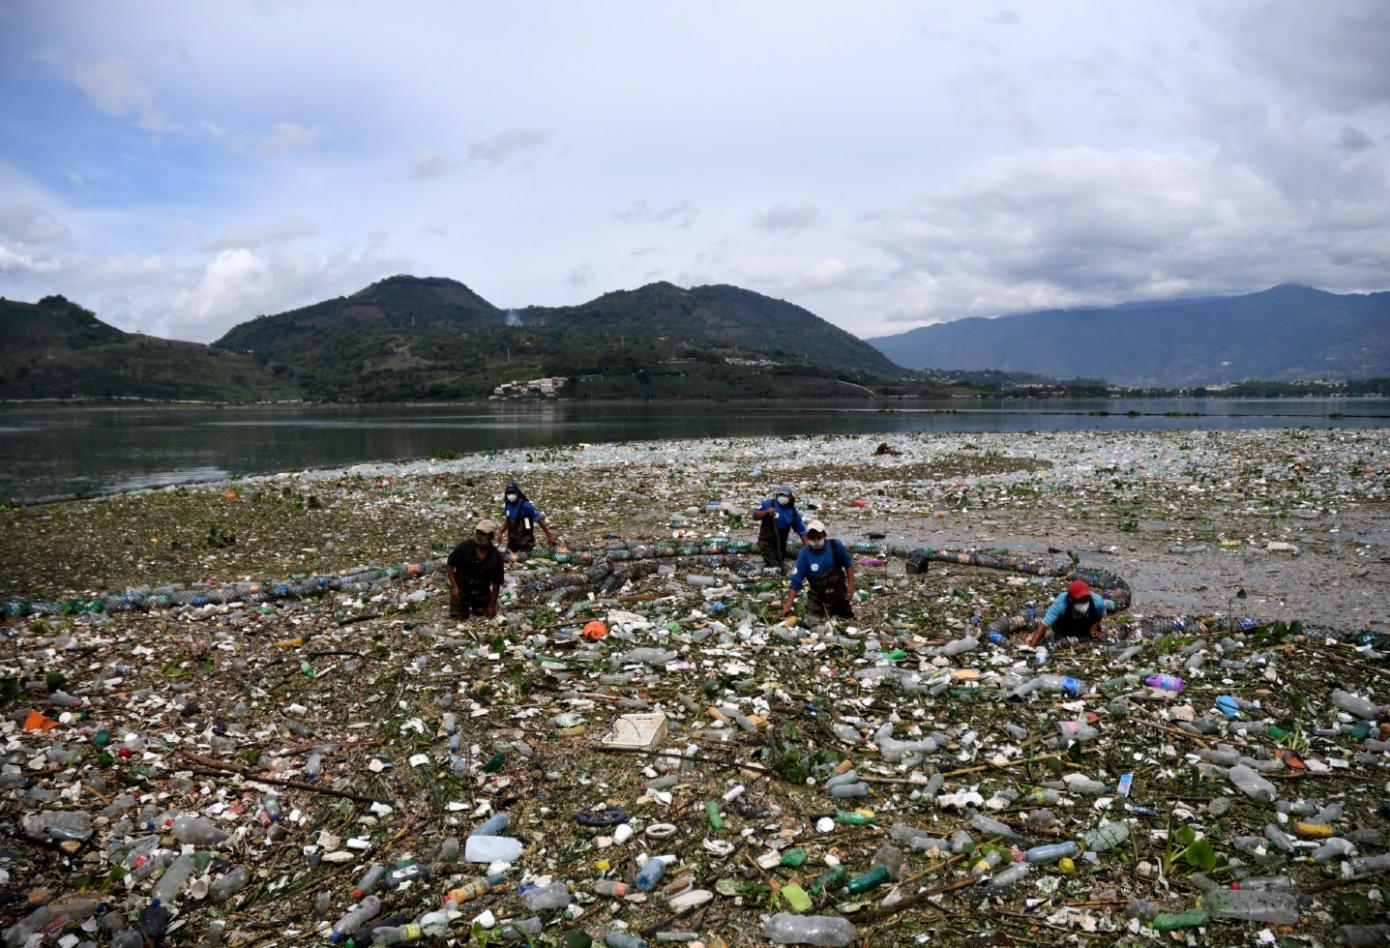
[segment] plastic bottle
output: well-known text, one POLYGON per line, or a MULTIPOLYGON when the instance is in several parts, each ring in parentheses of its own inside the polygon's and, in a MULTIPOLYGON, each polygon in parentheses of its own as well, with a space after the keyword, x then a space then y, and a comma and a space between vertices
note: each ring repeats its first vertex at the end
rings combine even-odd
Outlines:
POLYGON ((215 903, 223 903, 243 888, 249 881, 250 875, 247 869, 243 867, 238 867, 221 876, 209 886, 209 898, 215 903))
POLYGON ((855 783, 841 783, 829 788, 828 792, 831 797, 837 799, 847 799, 868 796, 869 790, 868 784, 857 782, 855 783))
POLYGON ((1183 678, 1166 674, 1154 674, 1144 679, 1144 683, 1152 688, 1175 693, 1182 693, 1184 686, 1183 678))
POLYGON ((1052 674, 1046 674, 1037 676, 1038 685, 1036 686, 1038 690, 1056 693, 1064 692, 1076 696, 1081 694, 1085 689, 1084 682, 1080 679, 1052 674))
POLYGON ((847 919, 836 916, 808 916, 785 913, 779 913, 764 920, 764 936, 775 944, 826 946, 833 948, 842 948, 855 942, 858 938, 857 928, 847 919))
POLYGON ((175 838, 181 843, 204 846, 216 845, 226 839, 228 834, 206 819, 188 814, 182 814, 175 819, 172 831, 175 838))
POLYGON ((392 891, 409 882, 428 877, 428 872, 425 866, 412 859, 397 861, 385 874, 382 881, 385 891, 392 891))
POLYGON ((836 823, 843 825, 854 825, 858 826, 871 825, 876 823, 875 817, 869 814, 857 811, 837 811, 834 819, 836 823))
POLYGON ((461 904, 483 896, 503 882, 505 878, 501 873, 481 878, 464 886, 449 890, 445 897, 446 902, 452 901, 457 904, 461 904))
POLYGON ((304 773, 305 779, 309 781, 313 781, 317 779, 321 773, 322 761, 322 755, 316 751, 310 755, 306 763, 304 773))
POLYGON ((336 942, 357 931, 368 921, 380 913, 382 903, 376 895, 368 895, 363 900, 337 920, 332 927, 332 940, 336 942))
POLYGON ((277 797, 273 795, 269 795, 264 798, 262 807, 256 816, 263 827, 268 827, 281 819, 282 809, 277 797))
POLYGON ((1271 890, 1242 890, 1216 889, 1204 895, 1204 903, 1213 918, 1226 918, 1270 924, 1293 925, 1300 919, 1296 894, 1271 890))
POLYGON ((1154 930, 1160 932, 1167 932, 1206 926, 1210 920, 1210 914, 1206 909, 1200 908, 1186 910, 1181 913, 1160 913, 1153 917, 1152 924, 1154 930))
POLYGON ((1107 851, 1124 842, 1129 837, 1129 828, 1126 823, 1114 821, 1103 821, 1099 826, 1083 834, 1082 841, 1086 850, 1099 853, 1107 851))
POLYGON ((1058 729, 1064 746, 1069 746, 1073 743, 1082 743, 1096 739, 1099 735, 1098 729, 1083 722, 1063 720, 1058 723, 1058 729))
POLYGON ((1353 858, 1348 863, 1351 873, 1357 875, 1365 873, 1382 871, 1390 869, 1390 852, 1376 856, 1353 858))
POLYGON ((666 867, 665 861, 658 857, 653 857, 645 864, 637 874, 635 880, 637 889, 642 892, 652 891, 664 874, 666 867))
POLYGON ((469 836, 497 836, 506 830, 509 825, 509 815, 503 811, 495 814, 472 831, 469 836))
POLYGON ((895 881, 899 879, 903 860, 903 853, 896 847, 888 843, 883 843, 875 851, 872 862, 872 866, 885 868, 888 872, 890 879, 895 881))
POLYGON ((867 872, 849 879, 845 889, 850 895, 862 893, 877 887, 889 881, 891 877, 887 867, 880 865, 873 868, 867 872))
POLYGON ((1360 946, 1380 946, 1390 943, 1390 924, 1381 923, 1368 925, 1348 924, 1339 926, 1337 930, 1337 939, 1339 943, 1353 948, 1360 948, 1360 946))
POLYGON ((499 861, 511 863, 516 861, 523 852, 523 845, 519 840, 510 837, 474 835, 468 837, 465 846, 465 860, 477 863, 488 863, 499 861))
POLYGON ((989 881, 990 886, 996 888, 1007 888, 1016 884, 1027 876, 1031 871, 1031 864, 1027 862, 1019 862, 1011 865, 1002 871, 994 874, 989 881))
POLYGON ((1029 863, 1040 864, 1047 864, 1054 863, 1063 858, 1075 856, 1079 853, 1079 848, 1073 840, 1061 843, 1049 844, 1033 847, 1026 851, 1025 858, 1029 863))
POLYGON ((1004 646, 1009 643, 1009 637, 998 631, 989 631, 986 637, 988 641, 995 645, 1004 646))
POLYGON ((601 879, 595 882, 592 887, 596 894, 619 898, 625 897, 634 890, 626 883, 619 880, 601 879))
POLYGON ((459 856, 460 850, 460 843, 457 837, 451 837, 445 839, 441 845, 437 857, 437 861, 442 864, 450 864, 456 862, 459 856))
POLYGON ((977 813, 970 821, 970 826, 986 837, 1001 837, 1006 839, 1015 840, 1021 838, 1019 833, 1011 827, 982 813, 977 813))
POLYGON ((1343 711, 1366 720, 1374 721, 1380 716, 1380 708, 1373 702, 1343 690, 1335 690, 1332 695, 1332 702, 1334 706, 1343 711))
POLYGON ((545 925, 539 917, 531 917, 510 922, 499 929, 497 935, 500 940, 505 942, 524 941, 529 945, 535 945, 545 925))
POLYGON ((399 926, 387 926, 375 929, 372 934, 372 945, 386 945, 419 940, 424 936, 420 925, 407 923, 399 926))
POLYGON ((569 905, 571 896, 566 885, 562 883, 556 883, 546 886, 525 886, 518 890, 518 897, 527 910, 532 912, 545 911, 563 908, 569 905))
POLYGON ((954 640, 941 647, 930 650, 930 654, 951 657, 972 650, 980 644, 978 639, 971 636, 954 640))
POLYGON ((193 870, 195 865, 195 856, 191 853, 185 853, 178 856, 159 879, 151 893, 152 902, 159 904, 173 904, 193 870))
POLYGON ((604 936, 604 943, 607 948, 647 948, 648 942, 639 936, 626 932, 611 932, 604 936))
POLYGON ((1273 784, 1248 767, 1242 764, 1237 764, 1228 771, 1228 776, 1232 784, 1248 796, 1254 799, 1266 801, 1273 800, 1277 793, 1273 784))
POLYGON ((380 884, 385 872, 384 867, 379 864, 372 864, 354 887, 352 891, 353 900, 359 900, 376 891, 380 884))
POLYGON ((1331 838, 1313 851, 1312 858, 1315 863, 1321 863, 1350 856, 1356 852, 1355 846, 1348 840, 1340 838, 1331 838))

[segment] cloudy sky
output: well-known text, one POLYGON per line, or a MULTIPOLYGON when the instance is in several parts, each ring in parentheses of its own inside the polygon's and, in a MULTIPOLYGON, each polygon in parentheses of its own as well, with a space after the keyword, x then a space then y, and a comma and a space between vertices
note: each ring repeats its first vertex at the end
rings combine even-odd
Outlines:
POLYGON ((1189 3, 990 3, 644 2, 477 4, 410 2, 0 2, 0 295, 24 300, 59 291, 124 329, 209 341, 239 321, 350 292, 395 272, 455 277, 499 305, 564 304, 657 280, 733 283, 798 303, 863 337, 925 323, 1044 307, 1253 290, 1294 281, 1340 291, 1390 289, 1390 3, 1380 0, 1189 3))

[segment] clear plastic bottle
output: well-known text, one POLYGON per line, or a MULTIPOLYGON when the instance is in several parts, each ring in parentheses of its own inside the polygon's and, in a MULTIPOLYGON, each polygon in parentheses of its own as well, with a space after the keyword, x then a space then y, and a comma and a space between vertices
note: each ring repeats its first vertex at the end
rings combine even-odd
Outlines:
POLYGON ((883 843, 875 850, 871 866, 885 868, 888 872, 889 878, 895 881, 899 879, 904 858, 902 851, 889 843, 883 843))
POLYGON ((527 910, 533 912, 555 910, 568 906, 572 898, 566 885, 562 883, 554 883, 546 886, 525 886, 518 890, 518 897, 527 910))
POLYGON ((424 936, 421 927, 416 924, 407 923, 399 926, 386 926, 375 929, 372 934, 372 945, 386 945, 419 940, 424 936))
POLYGON ((1332 703, 1339 709, 1360 718, 1373 721, 1379 717, 1379 707, 1373 702, 1341 689, 1334 691, 1332 695, 1332 703))
POLYGON ((539 916, 514 920, 505 925, 498 931, 497 936, 501 941, 508 942, 522 941, 529 945, 536 944, 544 926, 543 920, 539 916))
POLYGON ((592 889, 597 894, 617 898, 625 897, 633 891, 632 887, 620 880, 600 879, 593 884, 592 889))
POLYGON ((173 904, 193 870, 195 865, 195 857, 191 852, 178 855, 157 882, 151 894, 152 902, 159 904, 173 904))
POLYGON ((219 877, 211 885, 209 889, 209 898, 215 903, 221 903, 226 901, 247 885, 251 876, 245 867, 237 867, 219 877))
POLYGON ((1025 858, 1029 863, 1040 864, 1048 864, 1058 862, 1060 859, 1077 855, 1080 849, 1073 840, 1061 843, 1049 844, 1033 847, 1026 851, 1025 858))
POLYGON ((1115 821, 1103 821, 1098 827, 1083 834, 1082 841, 1086 850, 1099 853, 1107 851, 1124 842, 1129 837, 1129 828, 1126 823, 1115 821))
POLYGON ((469 836, 496 836, 505 831, 509 825, 509 815, 503 811, 495 814, 470 832, 469 836))
POLYGON ((1016 884, 1026 877, 1031 871, 1031 864, 1025 861, 1013 864, 1001 871, 994 874, 989 881, 989 886, 996 888, 1007 888, 1016 884))
POLYGON ((353 900, 360 900, 378 889, 385 872, 384 866, 378 864, 372 864, 360 879, 352 891, 353 900))
POLYGON ((175 838, 181 843, 202 846, 215 845, 225 840, 229 835, 207 819, 191 814, 182 814, 175 819, 172 831, 175 838))
POLYGON ((451 922, 450 913, 446 910, 434 910, 423 915, 417 920, 423 935, 430 938, 443 937, 447 934, 451 922))
POLYGON ((836 916, 809 916, 786 913, 779 913, 764 919, 764 936, 776 944, 824 946, 828 948, 842 948, 855 942, 858 938, 858 930, 849 920, 836 916))
POLYGON ((305 779, 309 781, 315 781, 319 776, 322 769, 322 753, 314 752, 309 757, 305 765, 304 774, 305 779))
POLYGON ((986 837, 999 837, 1012 840, 1021 838, 1020 834, 1011 827, 982 813, 977 813, 970 821, 971 827, 986 837))
POLYGON ((1262 777, 1252 769, 1242 764, 1238 764, 1228 770, 1228 776, 1232 784, 1248 796, 1256 800, 1271 801, 1277 794, 1276 789, 1272 783, 1262 777))
POLYGON ((829 788, 828 792, 831 797, 837 799, 847 799, 868 796, 869 788, 867 784, 859 782, 841 783, 829 788))
POLYGON ((1216 889, 1204 895, 1203 902, 1213 918, 1225 918, 1270 924, 1297 925, 1299 914, 1297 894, 1270 890, 1242 890, 1216 889))
POLYGON ((951 657, 974 649, 980 644, 978 639, 971 636, 954 640, 941 647, 930 650, 930 654, 951 657))
POLYGON ((450 864, 456 862, 459 856, 460 850, 460 843, 457 837, 450 836, 444 840, 439 849, 436 859, 437 862, 443 864, 450 864))
POLYGON ((608 948, 647 948, 648 942, 639 936, 628 932, 611 932, 604 936, 604 945, 608 948))
POLYGON ((1065 693, 1075 696, 1082 694, 1085 689, 1084 682, 1077 678, 1052 674, 1043 674, 1034 679, 1038 682, 1037 689, 1054 693, 1065 693))
POLYGON ((376 895, 368 895, 353 908, 338 919, 332 926, 332 936, 334 941, 338 941, 356 932, 368 921, 376 916, 381 911, 382 903, 376 895))

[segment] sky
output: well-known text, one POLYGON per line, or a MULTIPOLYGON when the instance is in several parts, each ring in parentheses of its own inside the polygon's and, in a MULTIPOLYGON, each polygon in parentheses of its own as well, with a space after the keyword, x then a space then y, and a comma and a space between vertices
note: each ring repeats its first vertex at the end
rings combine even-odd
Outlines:
POLYGON ((0 297, 30 300, 59 292, 124 330, 209 342, 240 321, 345 294, 396 273, 456 278, 499 306, 566 305, 651 282, 734 284, 798 304, 863 338, 978 314, 1253 291, 1290 281, 1348 293, 1390 288, 1390 2, 1278 0, 854 4, 811 2, 377 3, 258 0, 216 3, 0 1, 0 297))

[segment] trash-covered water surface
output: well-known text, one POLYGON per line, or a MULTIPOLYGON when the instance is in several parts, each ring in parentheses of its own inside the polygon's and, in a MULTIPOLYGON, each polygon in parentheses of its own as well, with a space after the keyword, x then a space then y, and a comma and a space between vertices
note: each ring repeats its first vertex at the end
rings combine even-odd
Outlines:
POLYGON ((598 446, 245 480, 170 492, 5 512, 5 595, 0 907, 4 945, 377 945, 419 940, 465 944, 905 945, 1021 942, 1379 944, 1390 937, 1383 890, 1390 875, 1390 626, 1386 506, 1390 445, 1373 431, 1099 435, 741 440, 598 446), (822 519, 855 557, 854 619, 781 618, 787 579, 758 555, 752 510, 787 481, 806 519, 822 519), (507 478, 523 483, 565 545, 514 559, 497 620, 452 621, 438 559, 484 515, 495 516, 507 478), (1113 605, 1102 640, 1022 641, 1055 597, 1079 577, 1113 605))

